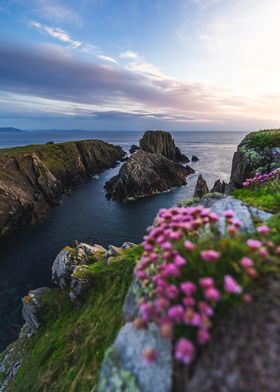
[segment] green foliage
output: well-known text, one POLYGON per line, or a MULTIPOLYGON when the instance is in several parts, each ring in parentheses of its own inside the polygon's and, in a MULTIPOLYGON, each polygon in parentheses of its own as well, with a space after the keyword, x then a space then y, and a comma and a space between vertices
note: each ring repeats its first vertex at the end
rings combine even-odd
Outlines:
POLYGON ((253 148, 257 147, 262 148, 269 147, 280 146, 280 129, 271 129, 269 130, 262 130, 255 132, 250 133, 245 139, 244 142, 248 147, 253 148))
POLYGON ((122 307, 124 299, 131 281, 136 261, 141 257, 142 247, 138 246, 132 249, 126 250, 123 254, 118 256, 108 265, 101 261, 89 266, 89 270, 94 277, 94 284, 81 307, 76 308, 70 301, 67 292, 56 289, 45 294, 42 300, 42 306, 44 310, 42 317, 42 326, 37 334, 31 339, 26 341, 25 354, 22 366, 15 382, 11 387, 9 391, 18 392, 28 391, 33 392, 41 391, 64 392, 90 392, 97 382, 100 367, 105 351, 112 343, 123 322, 122 307))
POLYGON ((249 187, 247 188, 237 189, 233 192, 233 196, 246 202, 250 205, 257 207, 270 212, 278 212, 280 209, 280 179, 275 179, 275 180, 267 182, 261 185, 249 187))

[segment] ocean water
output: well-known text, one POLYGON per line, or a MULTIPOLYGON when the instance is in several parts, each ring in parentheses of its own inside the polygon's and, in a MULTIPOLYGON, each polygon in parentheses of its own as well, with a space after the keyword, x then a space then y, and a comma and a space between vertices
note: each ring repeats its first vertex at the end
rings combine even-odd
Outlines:
MULTIPOLYGON (((188 178, 188 184, 157 196, 145 198, 126 204, 109 201, 105 198, 104 183, 117 173, 120 166, 106 171, 100 175, 98 179, 93 178, 76 188, 71 195, 63 197, 59 206, 52 208, 45 220, 32 228, 22 228, 7 238, 0 240, 0 352, 10 342, 16 338, 22 324, 21 311, 21 297, 27 294, 28 290, 51 285, 51 267, 56 255, 65 245, 70 244, 75 240, 100 244, 104 246, 111 244, 118 246, 125 241, 140 242, 145 232, 146 227, 151 224, 158 210, 163 207, 169 207, 181 200, 192 196, 198 174, 202 173, 210 188, 218 177, 225 181, 229 180, 233 152, 246 133, 206 132, 174 132, 172 134, 181 151, 190 157, 195 154, 200 161, 190 164, 197 172, 188 178)), ((0 132, 0 148, 45 143, 49 141, 59 142, 73 140, 92 139, 96 138, 120 145, 127 151, 133 142, 137 144, 143 132, 131 132, 51 131, 36 131, 7 134, 0 132)))

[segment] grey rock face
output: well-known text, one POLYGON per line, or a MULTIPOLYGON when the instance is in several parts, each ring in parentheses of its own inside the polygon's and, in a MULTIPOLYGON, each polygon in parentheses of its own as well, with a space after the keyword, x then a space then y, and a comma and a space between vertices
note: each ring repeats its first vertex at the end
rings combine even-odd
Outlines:
POLYGON ((208 208, 211 208, 212 211, 218 214, 221 218, 218 224, 218 228, 221 234, 225 234, 225 220, 223 216, 224 211, 229 210, 233 210, 236 215, 235 217, 243 222, 243 224, 240 229, 245 232, 251 232, 255 231, 254 220, 256 217, 264 221, 268 220, 271 216, 271 214, 257 209, 252 207, 241 201, 229 196, 221 196, 219 199, 210 197, 202 198, 199 204, 201 204, 208 208))
POLYGON ((121 201, 127 201, 131 199, 135 199, 141 197, 156 194, 171 189, 172 187, 184 185, 186 184, 186 176, 193 173, 193 169, 184 167, 168 159, 160 154, 151 153, 140 150, 130 156, 129 160, 122 166, 117 176, 113 177, 110 181, 105 184, 105 188, 107 192, 107 197, 114 200, 121 201))
POLYGON ((98 392, 116 392, 120 391, 131 392, 170 392, 172 383, 172 366, 171 343, 167 340, 161 338, 155 325, 150 325, 148 329, 136 330, 132 323, 127 323, 120 331, 113 345, 107 354, 103 363, 101 371, 98 392), (143 360, 142 354, 146 347, 154 348, 158 354, 157 360, 152 364, 147 365, 143 360))
POLYGON ((155 153, 161 154, 167 158, 175 162, 183 162, 187 163, 190 160, 184 155, 183 155, 178 147, 176 147, 175 143, 170 133, 163 131, 152 131, 148 130, 150 131, 146 131, 144 135, 140 141, 140 148, 146 152, 155 153))
POLYGON ((22 312, 22 316, 26 323, 31 327, 33 331, 37 331, 39 329, 40 325, 40 315, 41 305, 40 301, 41 297, 43 294, 51 289, 45 287, 43 288, 37 288, 39 289, 29 291, 28 295, 22 299, 23 305, 22 312))
POLYGON ((207 183, 201 174, 200 174, 197 181, 194 194, 194 197, 202 198, 205 194, 209 193, 209 191, 207 183))
POLYGON ((216 180, 213 187, 210 191, 211 193, 215 193, 228 194, 229 192, 229 186, 225 181, 221 181, 219 178, 218 180, 216 180))
POLYGON ((191 375, 187 369, 182 369, 177 372, 177 377, 172 392, 208 392, 212 391, 223 392, 265 392, 279 392, 279 369, 280 347, 279 333, 280 329, 280 313, 279 300, 280 286, 279 281, 270 281, 264 291, 252 304, 230 311, 214 328, 212 341, 204 349, 195 364, 191 375), (189 381, 182 385, 182 381, 188 377, 189 381))
POLYGON ((71 276, 70 293, 69 294, 71 301, 78 303, 79 303, 81 299, 82 299, 89 288, 93 286, 93 277, 89 274, 87 273, 85 265, 80 265, 75 268, 72 275, 71 276))
POLYGON ((54 283, 58 284, 61 289, 65 288, 70 285, 71 279, 71 275, 78 263, 77 260, 74 260, 71 255, 71 251, 67 248, 65 248, 60 251, 55 260, 52 267, 52 279, 54 283))
POLYGON ((133 321, 139 314, 139 307, 137 303, 136 296, 136 291, 140 289, 141 285, 138 280, 135 277, 127 293, 123 306, 123 314, 126 322, 133 321))

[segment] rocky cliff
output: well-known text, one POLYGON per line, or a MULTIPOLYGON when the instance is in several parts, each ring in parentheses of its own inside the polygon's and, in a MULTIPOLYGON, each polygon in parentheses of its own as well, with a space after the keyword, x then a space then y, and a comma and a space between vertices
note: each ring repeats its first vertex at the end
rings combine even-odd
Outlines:
POLYGON ((190 161, 185 155, 181 153, 180 149, 176 146, 174 140, 169 132, 161 131, 150 131, 150 130, 145 132, 145 133, 140 141, 140 148, 145 151, 152 153, 156 153, 161 154, 167 158, 175 162, 184 162, 186 163, 190 161))
POLYGON ((142 150, 137 150, 121 168, 118 175, 105 184, 108 198, 119 201, 126 201, 149 195, 153 195, 168 190, 173 187, 187 184, 186 183, 186 176, 194 172, 191 168, 180 165, 168 159, 164 156, 160 154, 146 152, 142 150))
POLYGON ((33 223, 46 213, 50 206, 58 202, 65 192, 87 178, 115 165, 124 155, 123 150, 119 147, 97 140, 70 142, 66 143, 32 146, 10 149, 0 150, 0 237, 22 225, 33 223))
POLYGON ((230 182, 230 188, 241 188, 245 180, 254 176, 257 172, 261 173, 268 172, 280 166, 280 132, 279 128, 274 130, 266 130, 249 133, 240 144, 233 158, 230 182))

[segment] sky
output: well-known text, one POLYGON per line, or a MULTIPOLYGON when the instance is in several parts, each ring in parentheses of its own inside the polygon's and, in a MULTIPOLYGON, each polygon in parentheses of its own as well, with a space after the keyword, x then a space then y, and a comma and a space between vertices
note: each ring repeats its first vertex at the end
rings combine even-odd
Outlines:
POLYGON ((280 128, 280 0, 66 0, 0 0, 0 127, 14 126, 23 129, 137 130, 152 129, 203 131, 246 131, 263 128, 280 128))

